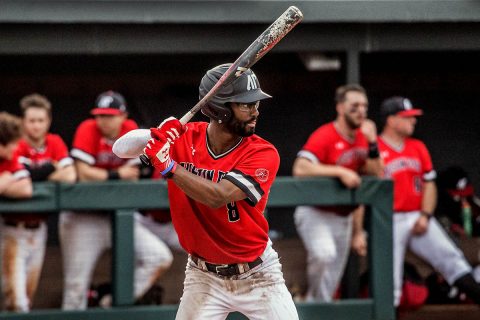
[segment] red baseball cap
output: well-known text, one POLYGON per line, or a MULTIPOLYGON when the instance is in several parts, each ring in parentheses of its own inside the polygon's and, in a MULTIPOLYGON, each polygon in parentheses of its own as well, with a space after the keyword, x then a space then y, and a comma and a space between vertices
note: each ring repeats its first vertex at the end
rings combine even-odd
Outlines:
POLYGON ((423 111, 417 108, 413 108, 411 101, 408 98, 398 96, 392 97, 387 99, 382 102, 381 107, 381 112, 382 116, 387 117, 391 115, 397 115, 405 117, 415 116, 419 116, 423 115, 423 111))
POLYGON ((95 107, 91 111, 91 115, 119 115, 127 112, 127 106, 126 102, 124 98, 120 93, 113 91, 108 91, 100 94, 97 98, 95 102, 95 107))

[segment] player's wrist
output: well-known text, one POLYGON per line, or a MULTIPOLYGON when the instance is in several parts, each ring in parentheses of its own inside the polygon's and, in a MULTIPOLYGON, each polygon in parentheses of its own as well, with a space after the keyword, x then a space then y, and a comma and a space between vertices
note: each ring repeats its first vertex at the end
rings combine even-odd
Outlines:
POLYGON ((426 211, 422 210, 420 214, 424 217, 428 219, 426 220, 430 220, 433 216, 433 214, 426 211))
POLYGON ((177 168, 177 162, 173 160, 171 160, 170 164, 161 172, 162 176, 166 179, 172 178, 177 168))
POLYGON ((118 180, 120 179, 120 175, 118 171, 119 170, 108 170, 107 173, 107 179, 110 180, 118 180))
POLYGON ((369 142, 368 145, 368 158, 373 159, 379 158, 380 154, 379 155, 379 150, 377 141, 376 140, 372 142, 369 142))

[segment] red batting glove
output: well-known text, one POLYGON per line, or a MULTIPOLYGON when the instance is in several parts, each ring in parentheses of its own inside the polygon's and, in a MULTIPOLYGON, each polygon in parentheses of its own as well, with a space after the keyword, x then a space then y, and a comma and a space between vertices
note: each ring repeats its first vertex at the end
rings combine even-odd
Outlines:
POLYGON ((164 178, 170 178, 176 170, 177 164, 171 157, 171 144, 163 134, 162 135, 158 135, 158 139, 153 138, 149 140, 149 141, 144 149, 144 153, 149 159, 151 164, 156 168, 160 170, 160 172, 164 178))
POLYGON ((169 117, 160 124, 158 128, 150 128, 152 138, 159 139, 160 136, 165 136, 170 144, 173 144, 186 130, 185 125, 182 125, 180 121, 174 117, 169 117))

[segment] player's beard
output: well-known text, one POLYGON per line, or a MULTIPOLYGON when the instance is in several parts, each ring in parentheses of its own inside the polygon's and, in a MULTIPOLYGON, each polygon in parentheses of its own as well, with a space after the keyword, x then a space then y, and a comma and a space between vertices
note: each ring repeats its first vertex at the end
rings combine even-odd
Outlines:
POLYGON ((257 120, 257 116, 253 117, 247 121, 240 121, 236 118, 233 116, 227 125, 230 131, 235 134, 244 137, 248 137, 254 134, 255 132, 255 127, 251 128, 246 126, 251 122, 257 120))
POLYGON ((348 114, 344 114, 345 122, 349 128, 353 130, 358 129, 361 125, 362 121, 356 121, 353 117, 348 114))

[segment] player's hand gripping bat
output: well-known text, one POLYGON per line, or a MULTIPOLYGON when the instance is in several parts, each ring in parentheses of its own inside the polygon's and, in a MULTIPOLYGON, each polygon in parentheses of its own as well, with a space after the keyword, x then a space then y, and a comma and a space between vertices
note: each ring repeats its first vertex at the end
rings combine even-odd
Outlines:
MULTIPOLYGON (((296 6, 291 6, 264 31, 237 59, 229 68, 206 95, 181 118, 180 122, 184 124, 188 123, 195 114, 224 86, 229 84, 257 62, 268 52, 289 32, 302 20, 303 16, 302 12, 296 6)), ((143 163, 149 163, 148 158, 142 153, 150 137, 150 130, 144 129, 138 129, 129 132, 117 140, 113 146, 113 152, 118 156, 122 158, 134 158, 140 156, 143 163)))

